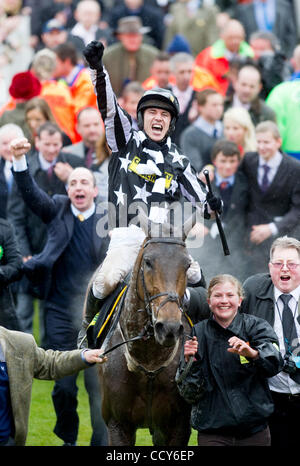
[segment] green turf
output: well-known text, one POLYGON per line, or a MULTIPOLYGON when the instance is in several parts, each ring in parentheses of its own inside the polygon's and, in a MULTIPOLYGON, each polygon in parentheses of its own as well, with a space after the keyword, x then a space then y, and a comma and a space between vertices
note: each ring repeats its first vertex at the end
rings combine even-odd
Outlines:
MULTIPOLYGON (((51 393, 53 388, 54 382, 50 381, 45 381, 35 380, 33 386, 31 408, 27 441, 27 446, 56 446, 62 444, 62 440, 57 437, 53 432, 55 421, 55 412, 52 404, 51 393)), ((79 432, 77 444, 81 446, 88 446, 91 438, 91 429, 89 412, 88 399, 84 386, 82 372, 78 377, 78 414, 80 419, 79 432)), ((151 437, 147 429, 139 429, 137 433, 137 437, 136 446, 151 446, 152 442, 151 437)), ((196 445, 196 435, 193 430, 190 440, 190 445, 196 445)))

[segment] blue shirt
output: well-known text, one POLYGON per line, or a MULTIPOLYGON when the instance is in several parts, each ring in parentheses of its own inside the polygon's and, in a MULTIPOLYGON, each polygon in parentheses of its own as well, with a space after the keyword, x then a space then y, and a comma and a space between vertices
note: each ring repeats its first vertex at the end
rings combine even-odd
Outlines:
POLYGON ((276 13, 276 9, 275 0, 267 0, 263 1, 259 0, 254 0, 253 3, 254 9, 254 13, 258 27, 258 30, 267 31, 272 31, 274 26, 276 13))
POLYGON ((230 176, 232 177, 225 178, 221 178, 217 171, 215 173, 215 182, 216 186, 218 186, 223 182, 228 182, 230 186, 234 184, 235 176, 235 175, 230 176))

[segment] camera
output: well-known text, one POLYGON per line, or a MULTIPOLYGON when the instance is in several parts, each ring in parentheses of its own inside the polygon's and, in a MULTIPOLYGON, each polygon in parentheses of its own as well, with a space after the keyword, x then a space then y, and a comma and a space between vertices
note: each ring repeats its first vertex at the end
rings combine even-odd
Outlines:
POLYGON ((297 367, 294 361, 292 356, 286 354, 284 358, 284 365, 282 370, 285 372, 289 374, 293 374, 297 372, 297 367))

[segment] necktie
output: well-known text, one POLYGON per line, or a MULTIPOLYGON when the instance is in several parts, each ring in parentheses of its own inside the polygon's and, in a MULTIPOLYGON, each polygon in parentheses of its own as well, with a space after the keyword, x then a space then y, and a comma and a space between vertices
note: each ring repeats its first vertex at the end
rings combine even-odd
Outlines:
MULTIPOLYGON (((284 305, 282 316, 282 323, 284 339, 285 344, 286 352, 290 353, 298 345, 295 343, 295 339, 297 339, 297 333, 295 324, 293 314, 288 304, 292 296, 288 294, 282 294, 280 297, 284 305), (293 341, 294 345, 292 346, 293 341)), ((295 373, 289 375, 295 382, 300 384, 300 369, 295 373)))
POLYGON ((82 222, 85 220, 85 219, 83 215, 82 214, 78 214, 77 217, 81 223, 82 222))
POLYGON ((221 182, 219 186, 221 190, 225 190, 229 185, 229 182, 228 181, 225 181, 221 182))
POLYGON ((262 166, 264 172, 261 184, 261 188, 264 193, 268 188, 269 186, 269 182, 268 173, 270 169, 270 167, 266 164, 262 166))
POLYGON ((213 138, 216 139, 218 138, 218 133, 217 129, 214 129, 213 132, 213 138))
POLYGON ((89 168, 90 168, 93 162, 93 156, 94 150, 91 148, 90 148, 87 153, 86 156, 86 167, 89 168))
POLYGON ((282 294, 280 297, 284 305, 283 309, 282 318, 283 333, 284 337, 286 350, 287 350, 289 346, 291 349, 292 341, 296 338, 297 338, 296 328, 295 326, 293 314, 289 306, 289 302, 292 297, 292 295, 288 294, 282 294))
POLYGON ((53 172, 54 167, 52 164, 47 170, 47 175, 49 180, 51 180, 53 172))

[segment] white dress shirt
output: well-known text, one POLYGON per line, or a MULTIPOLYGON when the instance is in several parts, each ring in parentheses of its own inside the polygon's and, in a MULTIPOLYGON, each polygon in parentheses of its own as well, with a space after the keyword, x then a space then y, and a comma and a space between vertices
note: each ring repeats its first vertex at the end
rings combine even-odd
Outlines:
MULTIPOLYGON (((284 393, 292 393, 290 394, 300 393, 300 385, 298 384, 290 378, 288 373, 282 371, 274 377, 269 378, 269 388, 273 391, 284 393)), ((274 323, 274 330, 277 335, 279 342, 280 351, 283 358, 286 353, 283 334, 282 321, 283 303, 279 296, 283 293, 274 286, 274 312, 275 316, 274 323)), ((296 289, 289 293, 292 297, 289 302, 289 306, 293 314, 296 327, 297 335, 300 340, 300 326, 296 318, 299 314, 299 306, 300 284, 296 289)))

